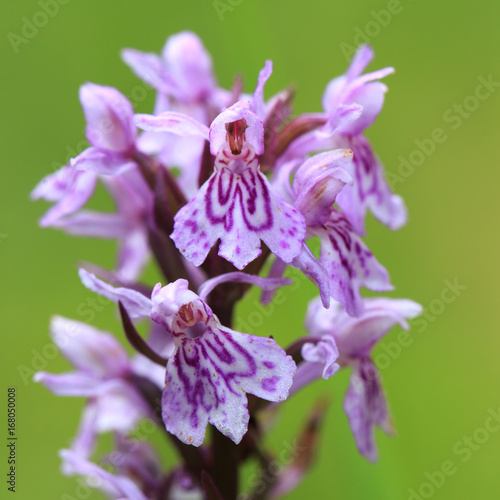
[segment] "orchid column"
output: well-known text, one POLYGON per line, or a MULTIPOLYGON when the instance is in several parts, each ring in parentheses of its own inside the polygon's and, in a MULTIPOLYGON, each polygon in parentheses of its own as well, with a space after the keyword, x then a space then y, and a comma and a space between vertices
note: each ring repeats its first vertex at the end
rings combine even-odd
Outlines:
POLYGON ((362 297, 362 287, 378 292, 393 290, 388 273, 362 241, 365 231, 364 219, 368 209, 392 230, 406 222, 406 210, 400 197, 390 192, 380 165, 362 131, 373 123, 382 107, 386 87, 377 80, 394 71, 389 68, 365 75, 360 74, 373 57, 370 47, 361 46, 346 74, 329 83, 323 99, 324 111, 291 117, 292 92, 285 90, 265 101, 263 87, 272 73, 272 63, 267 60, 252 94, 243 93, 240 79, 228 91, 219 87, 212 72, 212 61, 196 34, 185 32, 169 37, 161 56, 126 49, 122 56, 137 75, 158 92, 153 115, 136 115, 126 97, 113 88, 87 83, 81 87, 80 98, 87 124, 86 135, 91 146, 60 170, 44 178, 31 195, 54 203, 39 223, 77 235, 118 240, 118 259, 114 271, 87 263, 78 272, 84 287, 116 303, 124 333, 135 353, 131 357, 112 335, 74 320, 57 317, 51 322, 51 337, 75 370, 65 374, 36 373, 35 378, 56 394, 87 399, 72 447, 61 451, 63 474, 90 476, 98 489, 111 499, 261 499, 282 497, 298 486, 314 460, 325 405, 315 405, 298 440, 300 446, 292 462, 271 477, 266 473, 273 454, 262 444, 267 427, 263 415, 278 411, 284 400, 317 378, 330 379, 341 367, 353 369, 344 407, 359 451, 373 462, 378 457, 372 431, 375 425, 391 433, 388 405, 370 353, 378 340, 397 324, 408 329, 407 319, 419 314, 421 306, 409 300, 362 297), (310 336, 292 335, 287 346, 279 346, 270 331, 252 335, 232 330, 235 306, 253 285, 263 289, 262 301, 267 304, 278 289, 292 283, 284 274, 289 266, 299 270, 317 286, 319 297, 311 302, 305 319, 310 336), (168 471, 158 459, 152 442, 134 443, 131 434, 144 418, 161 428, 179 456, 178 466, 168 471), (115 201, 116 213, 101 213, 83 208, 100 182, 115 201), (239 479, 239 466, 251 458, 259 461, 263 479, 252 489, 239 479), (112 432, 116 446, 107 457, 97 457, 96 448, 100 434, 112 432), (152 257, 159 274, 156 285, 141 282, 142 270, 152 257), (307 241, 317 237, 321 243, 318 256, 311 250, 307 241), (147 323, 148 336, 138 334, 137 322, 147 323))

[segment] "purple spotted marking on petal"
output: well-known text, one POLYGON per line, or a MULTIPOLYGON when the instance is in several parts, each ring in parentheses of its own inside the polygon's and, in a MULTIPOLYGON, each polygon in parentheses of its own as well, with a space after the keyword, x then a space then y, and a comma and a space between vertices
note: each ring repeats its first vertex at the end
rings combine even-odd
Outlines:
POLYGON ((349 423, 359 450, 367 459, 373 462, 377 461, 378 453, 374 439, 374 427, 379 426, 388 434, 393 433, 385 396, 377 370, 370 358, 362 358, 354 364, 349 386, 343 404, 344 410, 348 417, 349 423))
POLYGON ((271 392, 275 392, 276 390, 276 386, 280 379, 277 375, 272 377, 263 379, 262 382, 262 388, 266 391, 271 392))
POLYGON ((200 189, 195 198, 176 214, 174 230, 171 236, 177 247, 187 259, 197 266, 203 263, 211 247, 220 239, 219 254, 240 269, 260 255, 260 240, 264 242, 272 252, 286 262, 290 262, 300 251, 305 232, 305 222, 299 212, 273 194, 267 178, 259 171, 258 162, 254 152, 247 147, 236 158, 227 149, 220 153, 216 162, 216 171, 200 189), (290 231, 293 235, 285 241, 281 237, 282 231, 290 231), (209 237, 202 240, 198 235, 204 231, 209 237))
POLYGON ((273 339, 247 335, 222 327, 208 306, 195 294, 187 288, 187 280, 178 280, 160 289, 158 284, 152 294, 153 305, 152 320, 163 325, 171 332, 175 348, 173 356, 167 361, 165 384, 162 400, 162 415, 167 429, 185 443, 200 446, 204 439, 207 423, 212 424, 238 444, 246 431, 249 417, 245 392, 272 401, 281 401, 287 397, 295 371, 295 363, 273 339))
POLYGON ((387 270, 380 264, 355 232, 347 220, 341 213, 334 211, 329 219, 321 229, 315 230, 321 241, 321 252, 320 261, 327 270, 330 280, 330 295, 342 305, 349 315, 359 316, 363 311, 363 304, 359 289, 363 286, 375 291, 388 291, 392 288, 387 270))
POLYGON ((382 223, 394 230, 401 228, 407 222, 407 211, 403 200, 399 195, 393 194, 385 178, 383 168, 379 161, 376 157, 368 140, 361 136, 347 139, 342 143, 347 147, 351 148, 354 152, 351 173, 356 180, 352 186, 346 186, 338 195, 336 201, 346 215, 358 234, 365 235, 365 217, 368 210, 382 223))
POLYGON ((249 418, 245 393, 250 393, 270 401, 281 401, 287 397, 295 369, 294 361, 271 339, 247 335, 221 327, 212 319, 202 335, 197 338, 176 338, 178 348, 174 356, 167 364, 166 385, 162 398, 163 416, 167 429, 185 443, 200 446, 204 439, 206 426, 209 422, 214 425, 226 436, 238 443, 246 432, 249 418))

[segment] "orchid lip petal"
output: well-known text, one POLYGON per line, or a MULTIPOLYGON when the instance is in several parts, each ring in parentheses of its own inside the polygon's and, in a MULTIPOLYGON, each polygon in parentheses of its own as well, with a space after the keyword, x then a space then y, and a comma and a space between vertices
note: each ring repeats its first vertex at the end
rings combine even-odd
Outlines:
POLYGON ((327 270, 330 278, 330 290, 332 297, 340 303, 350 315, 358 316, 362 314, 364 306, 359 289, 364 286, 377 292, 393 290, 387 270, 379 263, 343 215, 337 211, 333 211, 329 219, 320 227, 314 229, 314 233, 320 237, 321 247, 320 261, 327 270))
MULTIPOLYGON (((154 322, 163 326, 171 335, 176 349, 166 362, 165 387, 162 398, 162 414, 167 430, 179 438, 183 443, 200 446, 204 439, 206 426, 210 423, 238 444, 246 431, 249 418, 246 392, 270 401, 282 401, 287 397, 295 371, 295 363, 273 339, 253 336, 231 330, 222 326, 207 304, 197 295, 189 289, 187 280, 180 279, 163 287, 158 283, 153 290, 151 316, 154 322)), ((223 277, 226 281, 243 279, 239 273, 223 277)))
POLYGON ((376 367, 370 359, 364 358, 354 364, 349 386, 344 399, 343 407, 346 414, 359 451, 364 456, 371 462, 377 462, 378 453, 374 438, 374 427, 379 426, 389 435, 392 431, 387 404, 376 367))
POLYGON ((260 242, 263 241, 275 255, 288 263, 300 252, 305 233, 305 222, 301 214, 294 208, 273 194, 271 185, 267 179, 259 170, 254 154, 249 150, 244 150, 240 156, 250 156, 247 160, 222 155, 218 160, 215 171, 205 184, 201 187, 196 196, 176 214, 173 233, 171 237, 185 258, 197 266, 201 265, 216 242, 220 238, 219 255, 232 263, 240 270, 260 255, 260 242))
POLYGON ((244 334, 213 325, 208 327, 200 337, 194 339, 184 338, 174 357, 167 363, 166 387, 163 394, 163 416, 167 429, 185 443, 199 446, 203 443, 206 425, 210 423, 214 425, 225 435, 236 443, 240 442, 247 429, 249 417, 245 393, 250 393, 270 401, 281 401, 287 397, 295 369, 295 363, 273 340, 244 334))
POLYGON ((352 175, 358 179, 355 186, 347 186, 338 194, 336 201, 344 214, 359 235, 365 235, 365 225, 364 221, 367 210, 371 211, 376 218, 392 230, 397 230, 406 224, 408 216, 406 207, 402 198, 392 192, 385 178, 383 167, 373 151, 371 145, 365 137, 357 136, 342 141, 342 145, 353 149, 352 175))

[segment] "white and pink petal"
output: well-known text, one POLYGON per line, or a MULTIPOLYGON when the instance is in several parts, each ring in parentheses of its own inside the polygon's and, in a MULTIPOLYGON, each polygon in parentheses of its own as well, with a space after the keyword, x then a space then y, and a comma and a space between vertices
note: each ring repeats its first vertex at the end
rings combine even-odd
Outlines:
POLYGON ((362 135, 341 141, 342 145, 353 150, 352 175, 355 183, 351 186, 346 186, 338 195, 336 201, 359 235, 365 235, 365 217, 368 210, 382 223, 393 230, 401 228, 407 221, 407 210, 403 200, 400 196, 393 194, 385 178, 383 167, 375 155, 369 142, 362 135))
POLYGON ((386 400, 377 369, 369 358, 362 358, 354 362, 349 386, 344 399, 343 407, 348 418, 350 427, 355 439, 358 449, 362 455, 372 462, 376 461, 379 456, 374 437, 374 429, 376 425, 389 435, 393 432, 386 400))
POLYGON ((120 175, 134 167, 136 164, 131 159, 129 155, 124 153, 108 151, 94 147, 89 147, 76 157, 71 159, 71 166, 75 169, 102 175, 120 175))
POLYGON ((163 417, 167 429, 185 443, 200 446, 203 442, 207 423, 215 425, 221 432, 238 444, 247 430, 249 417, 246 392, 270 401, 282 401, 287 397, 295 370, 295 363, 276 343, 273 339, 250 336, 224 328, 208 327, 199 338, 184 338, 174 356, 167 364, 166 387, 163 394, 163 417))
POLYGON ((110 377, 123 375, 129 366, 128 354, 114 336, 84 323, 55 315, 52 319, 50 326, 51 337, 61 352, 75 368, 82 372, 97 377, 110 377))
POLYGON ((86 130, 86 137, 92 145, 100 149, 125 153, 135 146, 136 128, 133 121, 133 108, 130 102, 124 95, 114 88, 90 83, 85 83, 80 89, 79 96, 87 123, 86 130))
POLYGON ((73 213, 80 209, 90 198, 94 192, 97 182, 97 176, 92 172, 88 172, 77 170, 69 166, 65 166, 60 171, 45 178, 42 182, 47 181, 46 185, 39 184, 31 195, 56 202, 56 204, 49 209, 40 220, 40 226, 45 227, 52 226, 63 217, 73 213))
POLYGON ((93 274, 83 269, 79 269, 79 275, 82 282, 88 289, 116 303, 121 301, 129 314, 132 318, 146 317, 150 315, 152 304, 151 300, 141 293, 132 289, 120 287, 114 287, 106 283, 99 279, 93 274))
POLYGON ((330 293, 333 298, 338 301, 348 314, 358 316, 363 313, 364 307, 360 291, 361 286, 379 292, 393 290, 387 270, 379 263, 343 215, 338 212, 334 211, 329 219, 321 228, 315 229, 316 234, 320 237, 321 245, 320 261, 327 270, 330 280, 330 293))
POLYGON ((298 211, 272 194, 270 185, 264 175, 252 168, 245 168, 239 175, 227 168, 221 168, 200 189, 195 198, 178 212, 175 218, 174 231, 171 236, 177 247, 186 258, 198 266, 203 262, 216 241, 220 238, 219 254, 241 270, 261 254, 260 244, 261 239, 272 252, 286 262, 290 262, 300 252, 305 232, 305 223, 298 211))

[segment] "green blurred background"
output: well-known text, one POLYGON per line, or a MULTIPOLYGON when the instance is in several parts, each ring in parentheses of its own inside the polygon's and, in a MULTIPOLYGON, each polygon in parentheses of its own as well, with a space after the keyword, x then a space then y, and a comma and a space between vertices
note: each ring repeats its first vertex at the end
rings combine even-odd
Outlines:
MULTIPOLYGON (((212 55, 220 84, 228 88, 236 71, 245 74, 246 90, 251 91, 265 59, 274 60, 274 73, 266 88, 267 97, 292 82, 297 86, 295 112, 319 111, 324 84, 347 68, 346 52, 362 41, 370 41, 377 54, 370 70, 392 65, 398 71, 385 80, 389 87, 385 107, 369 135, 387 170, 397 192, 405 198, 411 214, 408 226, 394 234, 370 219, 367 242, 380 261, 389 269, 398 296, 417 300, 426 308, 426 320, 413 323, 410 345, 401 346, 395 329, 376 350, 397 431, 395 438, 376 433, 381 455, 377 465, 368 464, 356 451, 341 405, 348 373, 341 373, 329 382, 319 382, 287 403, 270 440, 278 454, 302 426, 309 405, 324 392, 332 396, 317 463, 308 477, 288 499, 379 499, 434 498, 439 499, 500 498, 500 433, 489 416, 500 412, 498 340, 498 237, 499 136, 500 86, 494 82, 485 100, 473 99, 480 78, 500 83, 500 16, 500 1, 405 0, 352 1, 236 0, 219 2, 219 14, 212 0, 156 1, 67 1, 45 24, 37 1, 3 0, 0 19, 2 181, 0 185, 0 259, 2 287, 2 405, 6 408, 7 387, 17 387, 18 434, 17 499, 58 499, 87 498, 74 479, 60 476, 58 450, 67 446, 75 432, 83 400, 57 398, 30 380, 31 370, 66 371, 68 364, 50 348, 47 326, 52 313, 78 318, 77 309, 92 296, 79 283, 74 264, 81 259, 112 267, 114 260, 114 243, 68 237, 56 231, 38 229, 37 222, 47 205, 28 201, 29 192, 41 178, 66 161, 82 144, 84 123, 77 95, 79 86, 86 81, 114 86, 135 99, 137 112, 151 112, 153 98, 118 57, 123 46, 159 53, 167 36, 187 28, 199 34, 212 55), (24 43, 15 38, 35 15, 41 28, 24 43), (454 472, 434 487, 444 463, 454 472), (441 142, 424 141, 441 129, 441 142), (401 156, 414 166, 401 167, 401 156), (426 152, 419 154, 418 140, 426 152)), ((303 332, 302 317, 314 288, 302 281, 255 332, 274 335, 283 345, 303 332)), ((107 305, 95 311, 94 325, 120 334, 113 307, 107 305)), ((254 294, 238 310, 242 322, 256 309, 254 294)), ((7 471, 7 448, 0 456, 2 478, 7 471)), ((170 464, 174 455, 163 449, 161 453, 170 464)), ((148 279, 155 280, 155 269, 148 270, 148 279)), ((102 195, 95 203, 107 205, 102 195)))

